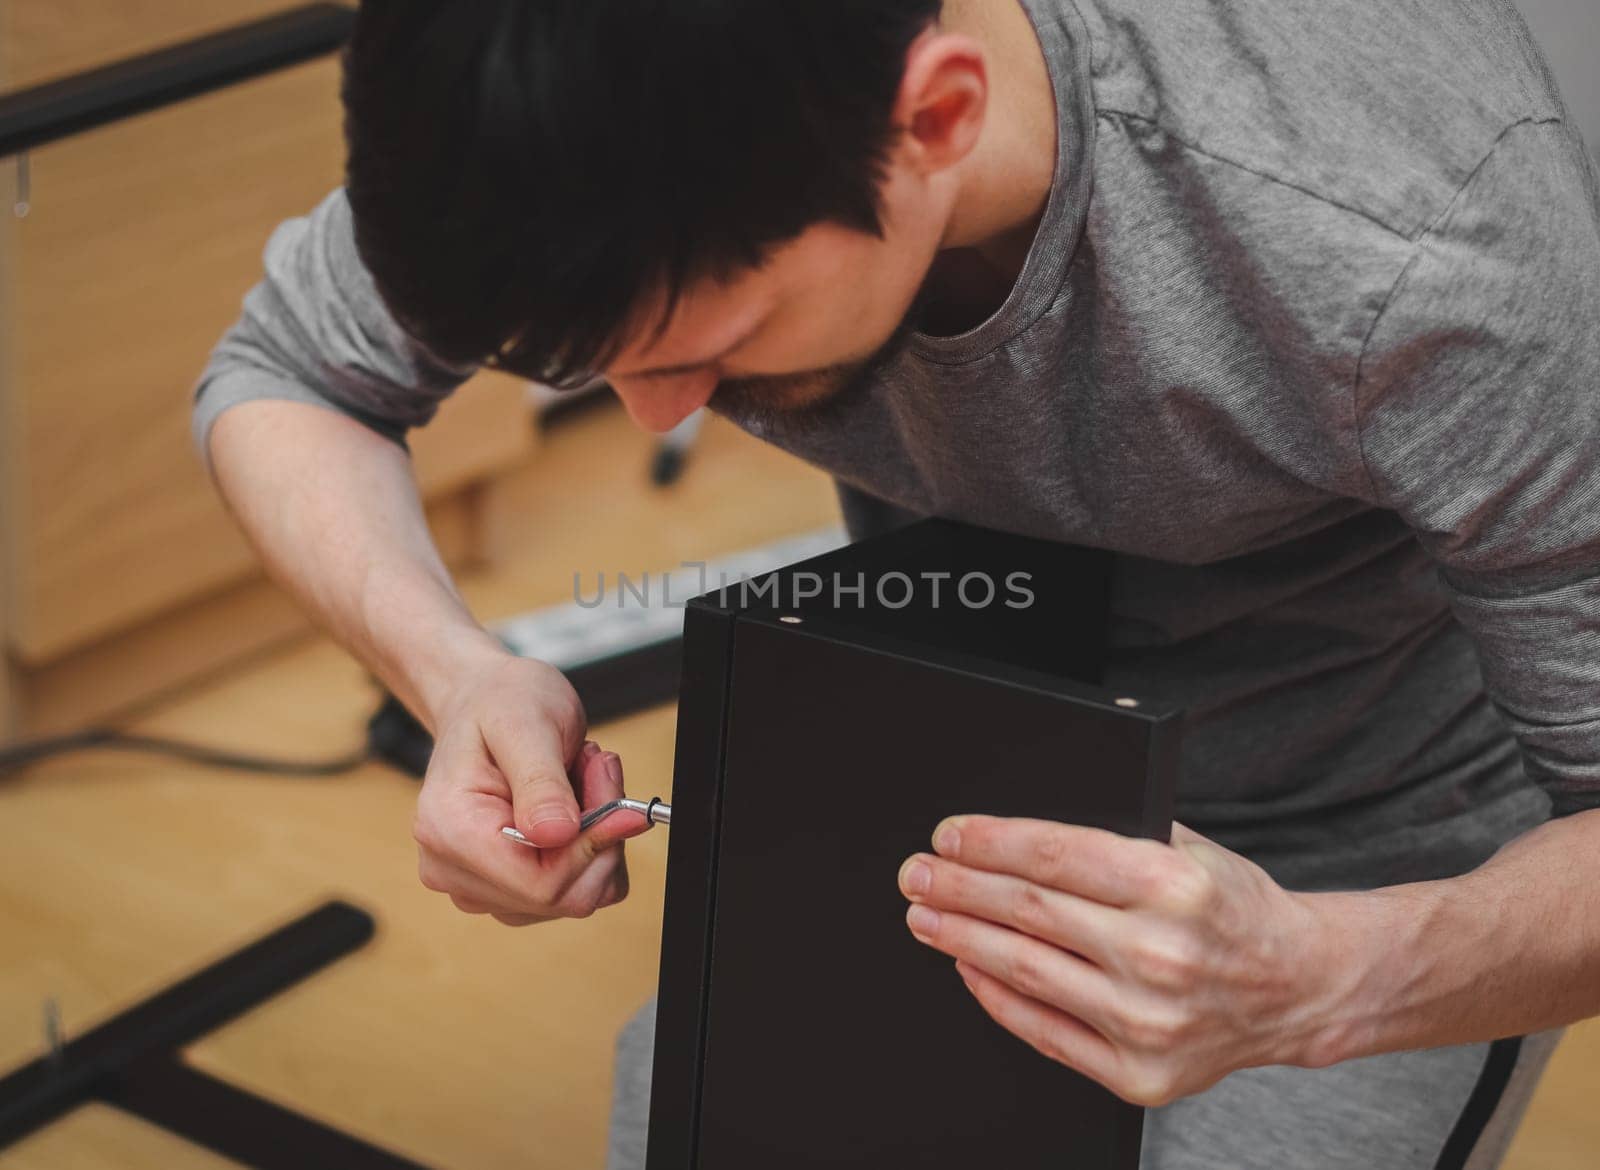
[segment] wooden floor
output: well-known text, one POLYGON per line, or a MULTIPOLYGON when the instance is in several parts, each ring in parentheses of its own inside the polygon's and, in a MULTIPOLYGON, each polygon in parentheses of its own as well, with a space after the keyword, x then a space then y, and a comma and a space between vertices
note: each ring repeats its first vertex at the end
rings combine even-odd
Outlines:
MULTIPOLYGON (((60 760, 0 786, 0 1069, 38 1054, 42 1001, 55 997, 68 1032, 79 1031, 333 895, 374 911, 380 928, 375 942, 194 1047, 194 1064, 438 1168, 580 1170, 602 1166, 612 1038, 624 1020, 655 989, 666 834, 654 833, 629 846, 633 896, 596 918, 517 931, 462 915, 416 883, 409 830, 415 783, 376 765, 334 780, 271 780, 146 759, 98 754, 60 760)), ((664 493, 643 486, 651 443, 611 410, 565 422, 507 498, 501 516, 508 552, 493 572, 465 581, 469 601, 487 619, 570 598, 573 572, 660 570, 836 521, 831 487, 819 473, 711 421, 684 481, 664 493)), ((311 643, 280 653, 160 706, 138 728, 275 754, 313 757, 340 753, 358 743, 377 694, 362 672, 327 643, 311 643)), ((1516 1170, 1589 1170, 1600 1162, 1600 1031, 1586 1025, 1565 1042, 1508 1164, 1516 1170)), ((186 1170, 226 1163, 106 1108, 89 1107, 0 1154, 0 1170, 186 1170)), ((632 793, 668 793, 674 720, 672 708, 660 708, 596 729, 603 745, 622 753, 632 793)))

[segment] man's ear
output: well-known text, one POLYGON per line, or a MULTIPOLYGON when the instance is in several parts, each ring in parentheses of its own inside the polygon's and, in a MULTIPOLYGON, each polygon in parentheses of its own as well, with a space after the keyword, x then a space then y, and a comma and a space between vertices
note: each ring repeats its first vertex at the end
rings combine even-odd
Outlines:
POLYGON ((989 88, 986 57, 980 42, 968 36, 934 30, 925 31, 908 50, 907 63, 893 112, 893 124, 903 132, 895 151, 900 162, 925 175, 944 170, 962 161, 975 147, 985 120, 989 88))

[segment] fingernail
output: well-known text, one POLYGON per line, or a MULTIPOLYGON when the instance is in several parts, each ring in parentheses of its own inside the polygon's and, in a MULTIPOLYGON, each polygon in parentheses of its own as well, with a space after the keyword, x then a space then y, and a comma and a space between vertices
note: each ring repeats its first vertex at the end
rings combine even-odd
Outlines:
POLYGON ((597 742, 590 740, 586 740, 579 751, 581 755, 585 760, 595 754, 599 749, 597 742))
POLYGON ((610 781, 620 789, 623 784, 622 770, 619 756, 615 753, 607 753, 605 760, 605 765, 610 781))
POLYGON ((535 828, 544 823, 561 820, 571 822, 576 819, 564 806, 556 804, 537 806, 529 816, 528 824, 530 828, 535 828))
POLYGON ((920 940, 929 942, 938 928, 940 917, 937 912, 923 905, 912 905, 907 912, 907 920, 910 931, 920 940))
POLYGON ((931 868, 916 858, 911 858, 902 868, 900 883, 905 893, 912 896, 919 896, 927 893, 931 885, 931 868))
POLYGON ((960 845, 960 834, 954 821, 950 820, 942 823, 935 832, 933 843, 937 852, 946 857, 953 857, 957 855, 960 845))

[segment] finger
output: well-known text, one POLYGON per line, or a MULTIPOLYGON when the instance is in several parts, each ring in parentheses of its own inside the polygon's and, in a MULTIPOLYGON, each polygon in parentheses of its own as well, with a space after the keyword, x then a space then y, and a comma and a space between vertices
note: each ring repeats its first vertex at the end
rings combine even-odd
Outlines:
POLYGON ((493 885, 473 872, 435 860, 430 866, 430 888, 441 888, 474 903, 479 908, 472 912, 491 914, 498 918, 518 918, 543 922, 565 917, 585 917, 612 895, 618 872, 622 871, 622 898, 627 894, 625 868, 619 851, 590 861, 577 875, 574 881, 560 888, 531 892, 524 888, 504 888, 493 885))
MULTIPOLYGON (((649 822, 638 813, 618 811, 605 818, 583 834, 577 845, 592 852, 594 859, 572 883, 563 900, 563 906, 575 915, 586 915, 601 907, 618 903, 627 897, 629 884, 624 853, 619 847, 622 841, 649 828, 649 822)), ((589 760, 581 779, 584 808, 595 808, 619 798, 625 791, 621 762, 616 753, 601 751, 589 760)))
POLYGON ((622 850, 615 849, 602 855, 578 878, 564 896, 560 906, 563 911, 574 917, 585 916, 601 908, 621 902, 629 894, 630 882, 622 850))
MULTIPOLYGON (((625 796, 624 774, 620 758, 615 752, 598 752, 586 766, 582 779, 583 806, 587 811, 625 796)), ((627 810, 619 810, 604 818, 589 830, 587 835, 596 851, 601 851, 647 831, 652 825, 643 814, 627 810)))
POLYGON ((902 892, 912 901, 995 923, 1080 955, 1103 967, 1129 933, 1128 914, 1118 909, 1009 875, 993 873, 920 853, 907 860, 900 872, 899 882, 902 892))
MULTIPOLYGON (((559 730, 546 720, 526 719, 511 723, 491 723, 484 726, 484 746, 510 788, 515 826, 532 842, 542 847, 559 847, 570 843, 579 835, 578 802, 559 730)), ((599 749, 586 741, 571 762, 576 771, 599 749)))
POLYGON ((1109 1017, 1115 1001, 1115 988, 1106 973, 1084 959, 1012 930, 963 915, 913 905, 907 915, 908 925, 918 940, 983 971, 1026 996, 1067 1012, 1104 1032, 1112 1031, 1102 1023, 1109 1017))
POLYGON ((1048 1057, 1110 1088, 1117 1071, 1116 1051, 1109 1042, 1082 1021, 1041 1002, 1029 998, 984 972, 958 961, 957 971, 973 996, 997 1023, 1048 1057))
MULTIPOLYGON (((546 915, 593 860, 596 850, 586 842, 544 849, 529 848, 506 839, 500 831, 513 817, 508 781, 486 754, 482 741, 475 736, 469 741, 443 738, 436 749, 419 800, 415 831, 420 848, 421 864, 435 868, 448 866, 488 884, 493 894, 474 889, 471 896, 511 913, 546 915)), ((598 745, 587 744, 574 755, 586 760, 598 754, 598 745)), ((424 884, 437 889, 441 881, 430 882, 424 872, 424 884)))
POLYGON ((1048 821, 973 815, 949 818, 934 833, 935 850, 940 856, 989 872, 1005 873, 1112 906, 1127 907, 1146 900, 1160 891, 1172 861, 1172 850, 1164 844, 1096 828, 1048 821))
POLYGON ((544 905, 532 905, 513 894, 496 887, 472 872, 436 859, 422 863, 426 875, 422 883, 429 888, 446 894, 457 907, 468 913, 481 914, 536 915, 548 917, 548 907, 544 905))
MULTIPOLYGON (((628 893, 628 878, 622 841, 650 827, 648 821, 638 813, 617 811, 582 834, 569 850, 589 858, 579 873, 574 875, 559 904, 562 912, 573 917, 586 917, 603 906, 620 902, 628 893)), ((587 761, 580 782, 586 808, 597 807, 617 798, 624 791, 620 760, 616 753, 598 752, 587 761)))
POLYGON ((549 922, 550 918, 534 915, 499 913, 484 905, 467 899, 452 896, 450 900, 458 910, 473 916, 482 916, 487 915, 503 925, 515 927, 524 927, 549 922))
POLYGON ((1182 844, 1199 844, 1216 845, 1216 842, 1191 828, 1178 822, 1173 821, 1170 836, 1170 844, 1174 846, 1182 844))
POLYGON ((511 927, 523 927, 545 923, 553 920, 549 918, 535 915, 512 915, 495 913, 491 915, 500 924, 511 927))
POLYGON ((469 791, 455 794, 445 815, 449 831, 439 834, 434 853, 435 859, 474 874, 497 888, 513 908, 535 914, 559 901, 590 865, 598 852, 586 834, 566 846, 531 848, 506 838, 500 830, 506 825, 506 807, 504 799, 469 791))

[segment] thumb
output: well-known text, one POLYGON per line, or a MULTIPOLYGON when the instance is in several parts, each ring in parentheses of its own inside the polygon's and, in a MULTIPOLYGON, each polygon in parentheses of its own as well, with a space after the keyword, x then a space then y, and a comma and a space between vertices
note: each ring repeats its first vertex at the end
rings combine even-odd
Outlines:
POLYGON ((1195 830, 1177 821, 1173 821, 1170 836, 1170 844, 1175 847, 1181 845, 1194 845, 1198 844, 1215 845, 1214 841, 1195 830))
POLYGON ((1182 850, 1206 868, 1221 872, 1230 864, 1229 859, 1237 856, 1232 851, 1208 837, 1174 820, 1169 843, 1174 847, 1182 850))
MULTIPOLYGON (((549 734, 542 734, 539 728, 519 728, 500 743, 490 743, 490 749, 511 791, 514 824, 529 841, 542 848, 561 847, 573 841, 579 833, 578 805, 560 743, 552 727, 549 734)), ((580 750, 576 766, 581 768, 598 749, 594 743, 586 741, 580 750)))

